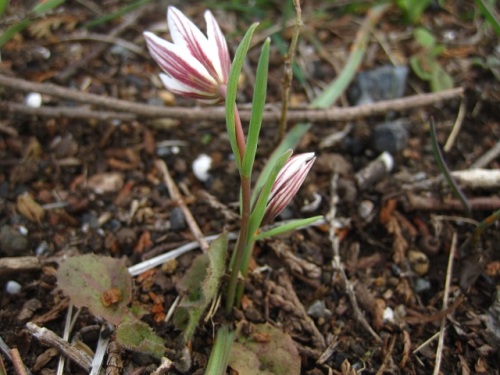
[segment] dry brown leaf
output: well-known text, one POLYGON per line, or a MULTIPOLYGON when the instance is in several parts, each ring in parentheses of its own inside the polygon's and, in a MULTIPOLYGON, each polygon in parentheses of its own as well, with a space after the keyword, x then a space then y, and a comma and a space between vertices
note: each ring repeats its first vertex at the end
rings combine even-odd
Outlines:
POLYGON ((57 30, 63 26, 65 31, 68 32, 74 30, 78 22, 78 18, 72 15, 65 14, 67 15, 61 14, 63 15, 57 15, 40 18, 31 23, 28 29, 31 36, 38 39, 47 38, 51 36, 53 31, 57 30))
POLYGON ((100 173, 93 175, 89 178, 86 185, 96 193, 101 194, 112 193, 118 191, 122 187, 124 182, 124 178, 123 174, 116 172, 111 172, 107 173, 100 173))
POLYGON ((44 209, 32 198, 30 194, 26 192, 26 193, 18 196, 17 201, 17 208, 18 212, 32 222, 41 223, 41 221, 44 217, 45 213, 44 209))

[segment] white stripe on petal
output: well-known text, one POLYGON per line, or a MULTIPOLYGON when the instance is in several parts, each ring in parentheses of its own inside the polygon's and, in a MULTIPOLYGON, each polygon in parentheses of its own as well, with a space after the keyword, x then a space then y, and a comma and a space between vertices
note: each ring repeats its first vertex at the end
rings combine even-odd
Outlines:
POLYGON ((227 82, 231 63, 227 44, 226 40, 215 18, 211 12, 207 10, 205 13, 205 17, 207 28, 208 43, 210 44, 210 50, 216 52, 216 57, 214 60, 214 64, 221 82, 227 82))
POLYGON ((194 23, 191 22, 181 11, 174 7, 170 6, 167 13, 167 19, 172 39, 175 45, 183 48, 187 51, 204 66, 207 70, 214 78, 218 77, 217 72, 214 66, 214 57, 207 38, 194 23))
POLYGON ((205 67, 195 58, 189 54, 182 48, 163 39, 150 32, 145 32, 144 35, 150 53, 158 64, 167 74, 188 86, 201 91, 212 92, 217 90, 217 83, 214 78, 210 75, 205 67))

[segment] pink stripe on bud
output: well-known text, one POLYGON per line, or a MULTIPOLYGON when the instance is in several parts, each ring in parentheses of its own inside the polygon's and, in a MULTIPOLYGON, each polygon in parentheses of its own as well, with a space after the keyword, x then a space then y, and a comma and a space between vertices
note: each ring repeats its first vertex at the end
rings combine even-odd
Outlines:
POLYGON ((262 225, 267 224, 276 218, 290 202, 297 193, 300 187, 303 183, 316 158, 314 153, 304 153, 292 157, 288 160, 280 171, 272 187, 262 225))

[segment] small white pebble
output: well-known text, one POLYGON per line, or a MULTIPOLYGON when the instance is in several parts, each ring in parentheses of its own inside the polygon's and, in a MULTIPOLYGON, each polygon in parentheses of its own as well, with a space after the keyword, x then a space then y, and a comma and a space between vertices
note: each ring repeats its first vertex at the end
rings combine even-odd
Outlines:
POLYGON ((212 163, 212 158, 206 154, 202 154, 198 156, 199 157, 193 161, 192 168, 193 172, 197 179, 203 182, 207 181, 210 175, 208 173, 211 167, 212 163))
POLYGON ((180 150, 181 149, 177 146, 172 146, 171 149, 172 154, 176 155, 179 154, 180 150))
POLYGON ((25 236, 29 235, 28 234, 28 230, 24 225, 23 227, 22 225, 18 227, 18 229, 19 233, 25 236))
POLYGON ((30 107, 34 108, 38 108, 41 106, 42 102, 42 97, 40 93, 32 92, 25 96, 25 104, 30 107))
POLYGON ((394 312, 392 308, 388 307, 387 306, 384 310, 383 315, 383 321, 386 322, 394 322, 394 312))
POLYGON ((18 294, 21 291, 22 287, 20 284, 15 281, 14 281, 10 280, 12 281, 8 281, 6 285, 6 292, 12 295, 14 294, 18 294))

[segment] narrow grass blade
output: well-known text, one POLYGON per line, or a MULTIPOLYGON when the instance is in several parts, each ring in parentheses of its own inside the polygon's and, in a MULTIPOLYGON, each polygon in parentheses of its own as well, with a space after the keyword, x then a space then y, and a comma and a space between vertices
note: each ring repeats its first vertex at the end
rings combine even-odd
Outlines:
POLYGON ((460 200, 464 208, 465 213, 469 216, 471 212, 470 207, 466 198, 464 194, 452 176, 447 166, 442 154, 438 143, 437 138, 434 120, 432 118, 430 124, 430 129, 432 145, 433 154, 436 161, 441 172, 451 188, 456 197, 460 200))
POLYGON ((313 101, 313 106, 320 108, 326 108, 332 105, 340 96, 345 90, 351 82, 360 66, 368 44, 370 33, 375 24, 377 23, 386 11, 390 8, 390 4, 381 4, 375 6, 370 9, 361 29, 359 31, 356 39, 351 49, 351 53, 342 71, 332 84, 325 89, 322 94, 313 101))
POLYGON ((6 10, 8 4, 8 0, 0 0, 0 17, 3 16, 6 10))
POLYGON ((133 11, 151 2, 153 0, 138 0, 121 8, 114 12, 97 18, 86 23, 84 25, 85 28, 90 29, 102 24, 104 24, 117 18, 124 16, 124 15, 133 11))
POLYGON ((236 98, 239 78, 246 55, 250 46, 251 39, 255 30, 259 23, 254 23, 248 30, 239 45, 236 52, 232 63, 227 85, 226 104, 226 122, 228 135, 233 154, 235 156, 238 168, 241 173, 242 163, 237 145, 235 124, 236 98))
POLYGON ((487 21, 492 27, 499 36, 500 34, 500 18, 496 12, 494 7, 495 1, 493 1, 491 5, 487 0, 476 0, 476 4, 477 4, 481 12, 487 21))
POLYGON ((32 9, 32 12, 36 14, 41 14, 51 10, 64 3, 66 1, 64 0, 48 0, 50 1, 41 2, 32 9))
POLYGON ((286 232, 295 230, 301 227, 307 226, 323 218, 323 216, 319 215, 321 216, 317 216, 305 219, 297 219, 277 227, 261 233, 254 237, 255 242, 256 241, 267 238, 282 234, 286 232))
POLYGON ((27 28, 31 23, 31 20, 27 19, 25 19, 8 28, 5 32, 0 35, 0 48, 1 48, 15 35, 20 32, 27 28))
POLYGON ((252 109, 248 133, 247 146, 242 165, 242 175, 249 178, 251 175, 256 153, 262 121, 267 92, 267 81, 268 75, 269 53, 270 41, 268 38, 263 46, 257 69, 252 105, 252 109))

